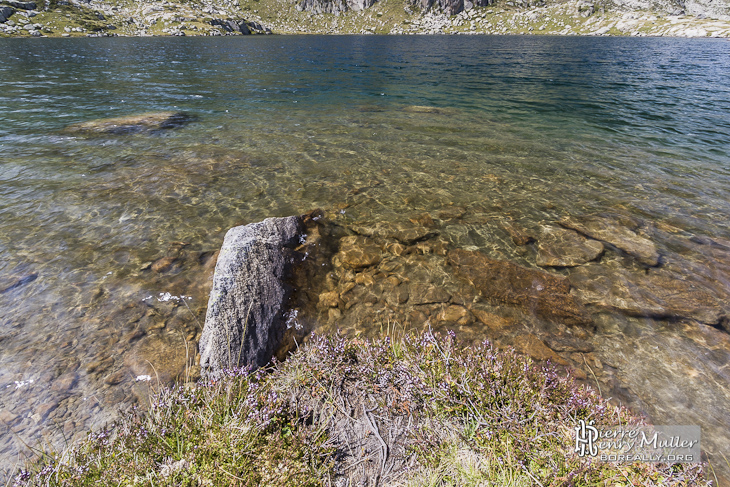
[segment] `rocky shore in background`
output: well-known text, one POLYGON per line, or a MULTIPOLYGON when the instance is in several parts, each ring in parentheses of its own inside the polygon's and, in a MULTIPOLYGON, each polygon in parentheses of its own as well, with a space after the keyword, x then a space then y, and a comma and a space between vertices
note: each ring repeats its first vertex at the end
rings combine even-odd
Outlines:
POLYGON ((728 37, 730 33, 730 5, 719 0, 665 0, 654 2, 639 0, 571 0, 564 2, 553 0, 356 0, 287 0, 283 3, 273 0, 225 0, 220 2, 96 0, 47 0, 36 2, 0 0, 0 37, 205 36, 266 34, 504 34, 656 36, 693 37, 728 37))

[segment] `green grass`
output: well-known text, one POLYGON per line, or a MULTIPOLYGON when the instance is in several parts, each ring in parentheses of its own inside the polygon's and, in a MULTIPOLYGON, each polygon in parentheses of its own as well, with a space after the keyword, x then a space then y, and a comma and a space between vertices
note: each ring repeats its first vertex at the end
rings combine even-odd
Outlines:
POLYGON ((243 370, 228 370, 222 380, 158 391, 147 411, 131 410, 119 422, 92 434, 81 444, 62 453, 49 453, 15 477, 15 485, 278 486, 358 485, 367 478, 370 485, 455 486, 703 485, 701 465, 615 464, 584 461, 573 453, 573 428, 577 419, 594 419, 598 425, 638 424, 642 421, 621 408, 611 406, 593 391, 575 384, 573 380, 510 351, 495 351, 488 343, 460 348, 453 335, 442 338, 428 333, 369 341, 332 337, 314 337, 285 361, 250 374, 243 370))

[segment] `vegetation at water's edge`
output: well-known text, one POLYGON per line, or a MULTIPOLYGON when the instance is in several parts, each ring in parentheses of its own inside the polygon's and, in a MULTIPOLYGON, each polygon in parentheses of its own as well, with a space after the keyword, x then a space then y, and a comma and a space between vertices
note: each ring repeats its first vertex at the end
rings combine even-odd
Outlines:
POLYGON ((637 424, 641 420, 608 403, 591 390, 575 384, 572 380, 511 351, 495 351, 488 343, 460 348, 453 335, 442 338, 427 334, 393 339, 387 337, 370 342, 340 337, 314 337, 286 361, 250 374, 243 370, 229 370, 222 380, 159 391, 147 412, 134 411, 107 429, 91 434, 84 443, 64 453, 46 455, 41 463, 17 474, 14 485, 100 485, 197 486, 246 485, 250 486, 423 485, 577 486, 582 485, 703 485, 701 465, 615 464, 585 461, 572 452, 574 424, 580 419, 594 419, 598 425, 637 424))

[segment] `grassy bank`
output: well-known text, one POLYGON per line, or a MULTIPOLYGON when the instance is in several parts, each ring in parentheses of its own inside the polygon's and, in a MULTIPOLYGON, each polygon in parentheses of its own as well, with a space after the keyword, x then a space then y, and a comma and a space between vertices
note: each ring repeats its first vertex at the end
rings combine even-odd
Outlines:
POLYGON ((132 411, 116 424, 90 435, 85 443, 63 453, 46 455, 43 461, 17 474, 14 485, 281 486, 409 485, 449 486, 702 485, 700 465, 616 464, 584 461, 573 453, 573 429, 578 419, 594 419, 598 425, 638 424, 640 419, 612 406, 589 389, 575 384, 572 379, 510 351, 496 351, 487 343, 462 349, 452 335, 442 338, 427 334, 393 339, 386 337, 372 342, 338 337, 314 337, 285 362, 251 374, 231 369, 221 381, 158 391, 148 411, 132 411))

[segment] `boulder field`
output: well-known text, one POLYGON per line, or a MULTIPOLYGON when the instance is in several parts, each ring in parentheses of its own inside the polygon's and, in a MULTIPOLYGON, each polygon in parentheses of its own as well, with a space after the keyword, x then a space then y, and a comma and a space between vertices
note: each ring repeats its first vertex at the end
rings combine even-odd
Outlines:
POLYGON ((399 0, 231 0, 195 3, 182 0, 176 2, 149 0, 131 3, 121 0, 50 0, 44 3, 1 0, 0 5, 0 37, 205 36, 268 34, 521 34, 704 37, 728 37, 730 33, 730 6, 719 0, 658 1, 628 0, 601 1, 573 0, 562 2, 554 0, 412 0, 405 3, 399 0))

